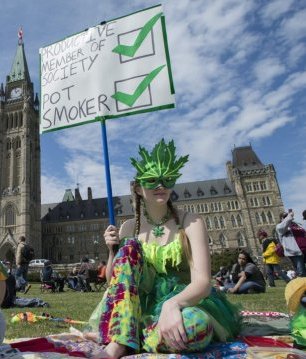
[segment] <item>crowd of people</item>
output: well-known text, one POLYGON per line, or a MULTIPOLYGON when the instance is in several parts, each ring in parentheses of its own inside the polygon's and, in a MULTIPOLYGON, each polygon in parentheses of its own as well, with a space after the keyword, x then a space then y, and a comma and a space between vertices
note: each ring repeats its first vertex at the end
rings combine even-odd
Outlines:
MULTIPOLYGON (((89 282, 96 277, 97 282, 106 282, 106 261, 101 261, 97 266, 91 263, 87 257, 82 257, 80 265, 73 267, 72 269, 67 275, 62 272, 60 273, 55 270, 51 260, 45 260, 39 274, 41 282, 45 287, 44 288, 50 289, 54 292, 63 292, 65 285, 70 289, 77 291, 88 292, 93 290, 89 282), (90 271, 92 271, 92 276, 90 275, 90 271)), ((2 264, 6 270, 7 276, 6 282, 8 287, 14 287, 14 297, 16 297, 16 291, 25 294, 30 290, 31 286, 28 281, 29 263, 32 258, 32 255, 28 256, 29 249, 33 248, 27 244, 25 236, 20 236, 16 251, 16 265, 9 261, 3 261, 2 264)))
POLYGON ((248 293, 265 292, 266 284, 265 278, 269 287, 275 287, 275 279, 280 278, 287 283, 291 280, 297 277, 306 277, 306 210, 303 211, 303 224, 298 224, 294 219, 294 212, 290 209, 280 214, 280 220, 276 227, 276 238, 268 235, 266 231, 262 229, 259 230, 257 236, 262 248, 262 257, 264 266, 261 271, 256 265, 249 254, 243 250, 239 253, 237 262, 230 269, 223 265, 214 277, 218 288, 223 291, 231 293, 244 294, 248 293), (291 268, 285 271, 280 265, 282 257, 288 258, 291 268))

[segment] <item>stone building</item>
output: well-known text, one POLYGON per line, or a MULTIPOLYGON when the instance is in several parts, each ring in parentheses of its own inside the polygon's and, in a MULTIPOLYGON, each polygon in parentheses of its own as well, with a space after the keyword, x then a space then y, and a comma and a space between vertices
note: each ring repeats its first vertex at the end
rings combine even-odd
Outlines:
POLYGON ((1 84, 0 91, 0 258, 13 259, 16 246, 20 235, 24 235, 35 248, 36 254, 40 256, 41 250, 40 191, 40 152, 38 108, 39 106, 37 94, 34 100, 33 84, 30 78, 22 39, 19 39, 16 52, 9 75, 7 76, 5 85, 1 84))
MULTIPOLYGON (((261 252, 256 235, 260 227, 265 229, 269 233, 273 234, 278 217, 283 205, 275 171, 272 164, 264 165, 250 146, 233 148, 232 155, 232 160, 226 164, 228 178, 176 184, 171 194, 171 199, 177 207, 191 212, 198 213, 202 216, 208 229, 211 253, 228 248, 245 248, 257 256, 261 252)), ((43 256, 62 263, 77 262, 85 255, 96 260, 107 259, 107 251, 103 238, 103 233, 108 224, 107 198, 93 199, 91 188, 88 188, 88 198, 83 201, 77 188, 74 195, 71 190, 67 190, 61 203, 42 205, 42 232, 43 256)), ((132 199, 129 195, 114 197, 114 208, 118 227, 125 220, 133 216, 132 199)))

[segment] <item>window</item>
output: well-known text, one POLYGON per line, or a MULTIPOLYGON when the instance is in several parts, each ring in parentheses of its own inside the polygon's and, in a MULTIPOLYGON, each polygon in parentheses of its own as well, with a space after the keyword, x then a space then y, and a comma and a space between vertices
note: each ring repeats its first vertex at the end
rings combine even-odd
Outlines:
POLYGON ((259 184, 257 181, 253 183, 253 187, 254 191, 259 191, 260 189, 259 184))
POLYGON ((231 192, 230 188, 226 185, 228 184, 225 184, 224 189, 224 194, 227 194, 231 192))
POLYGON ((256 211, 255 216, 256 222, 258 225, 261 224, 261 220, 259 215, 256 211))
POLYGON ((266 190, 267 189, 266 182, 264 181, 260 181, 260 189, 262 190, 266 190))
POLYGON ((197 192, 197 196, 199 197, 204 196, 204 193, 201 188, 198 188, 197 192))
POLYGON ((268 222, 271 224, 275 223, 274 222, 273 214, 269 211, 268 210, 267 216, 268 222))
POLYGON ((240 228, 241 227, 243 226, 242 219, 241 215, 239 213, 237 216, 237 224, 240 228))
POLYGON ((207 229, 210 230, 212 228, 211 223, 211 221, 209 217, 206 217, 205 221, 206 223, 207 229))
POLYGON ((218 193, 214 186, 211 186, 210 190, 210 194, 213 195, 219 194, 218 193))
POLYGON ((247 246, 246 245, 244 235, 240 232, 238 232, 237 237, 237 243, 239 248, 247 246))
POLYGON ((222 233, 219 235, 219 240, 220 244, 222 247, 226 247, 226 241, 227 243, 225 235, 222 233))
POLYGON ((262 201, 264 206, 268 206, 271 205, 271 201, 269 197, 270 196, 264 196, 262 199, 262 201))
POLYGON ((219 220, 220 222, 220 226, 223 230, 225 227, 225 222, 223 216, 221 216, 219 220))
POLYGON ((250 183, 246 183, 245 186, 247 192, 251 192, 252 190, 252 184, 250 183))
POLYGON ((265 213, 263 211, 261 214, 262 221, 265 225, 267 222, 267 218, 265 213))
POLYGON ((237 225, 236 220, 234 215, 231 216, 232 227, 235 228, 237 225))
POLYGON ((186 189, 184 191, 184 197, 186 198, 190 198, 191 196, 190 192, 186 189))
POLYGON ((217 217, 214 217, 214 225, 215 229, 219 229, 220 227, 219 222, 217 217))
POLYGON ((12 205, 10 205, 6 208, 5 215, 5 225, 8 226, 12 226, 16 224, 16 216, 14 208, 12 205))

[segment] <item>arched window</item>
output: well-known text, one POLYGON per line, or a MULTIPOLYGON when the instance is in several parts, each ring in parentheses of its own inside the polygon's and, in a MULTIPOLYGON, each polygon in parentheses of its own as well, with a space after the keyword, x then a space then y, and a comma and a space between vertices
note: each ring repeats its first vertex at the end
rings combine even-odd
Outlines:
POLYGON ((21 112, 19 112, 19 127, 22 127, 23 125, 23 113, 21 112))
POLYGON ((263 212, 261 213, 262 221, 265 225, 267 222, 266 214, 263 212))
POLYGON ((6 146, 8 151, 11 150, 12 146, 11 140, 10 137, 7 141, 7 145, 6 146))
POLYGON ((14 114, 14 128, 18 127, 18 115, 16 111, 14 114))
POLYGON ((219 229, 220 228, 218 218, 216 217, 214 217, 214 223, 215 229, 219 229))
POLYGON ((273 225, 274 221, 273 215, 269 210, 267 214, 268 221, 271 225, 272 223, 273 225))
POLYGON ((205 217, 207 218, 205 220, 207 229, 210 230, 211 228, 211 221, 209 217, 205 217))
POLYGON ((237 243, 239 248, 244 247, 246 247, 245 239, 243 234, 240 232, 238 232, 237 237, 237 243))
POLYGON ((231 217, 232 227, 235 228, 237 226, 235 217, 233 214, 231 217))
POLYGON ((219 219, 220 225, 220 226, 223 230, 225 227, 225 222, 223 217, 222 215, 219 219))
POLYGON ((222 247, 226 247, 226 241, 227 243, 225 235, 222 233, 219 235, 219 240, 220 244, 222 247))
POLYGON ((256 222, 257 224, 261 224, 261 220, 259 215, 256 211, 255 216, 256 222))
POLYGON ((243 224, 242 221, 242 218, 240 214, 238 214, 237 217, 237 224, 240 228, 243 224))
POLYGON ((16 223, 16 216, 14 208, 12 205, 10 205, 6 208, 5 215, 5 226, 14 226, 16 223))
MULTIPOLYGON (((21 151, 19 150, 17 150, 15 156, 15 176, 14 186, 19 186, 21 183, 21 151)), ((16 144, 17 146, 17 141, 16 144)))
POLYGON ((16 140, 15 144, 16 142, 16 149, 20 148, 21 146, 21 141, 20 137, 17 137, 16 140))

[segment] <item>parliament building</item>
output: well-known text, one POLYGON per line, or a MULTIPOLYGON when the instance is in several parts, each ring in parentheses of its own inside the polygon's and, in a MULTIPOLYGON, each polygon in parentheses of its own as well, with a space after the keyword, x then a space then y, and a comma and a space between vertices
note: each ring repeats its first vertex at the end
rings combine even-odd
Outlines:
MULTIPOLYGON (((90 186, 87 190, 87 199, 82 198, 78 188, 74 190, 66 189, 61 203, 40 204, 40 149, 39 126, 39 107, 38 96, 34 96, 33 85, 30 79, 23 42, 19 41, 12 67, 5 84, 0 86, 0 259, 13 259, 19 235, 24 235, 35 249, 36 257, 49 259, 56 263, 77 263, 84 256, 97 260, 107 259, 107 250, 102 236, 108 224, 108 211, 107 198, 94 198, 90 186)), ((242 147, 235 147, 231 154, 231 160, 226 163, 226 178, 176 184, 171 194, 172 201, 178 208, 198 214, 202 216, 208 230, 211 253, 233 248, 244 248, 257 256, 261 251, 257 236, 258 228, 263 228, 272 235, 283 207, 275 170, 273 164, 263 164, 250 145, 242 147)), ((117 227, 121 225, 126 219, 134 217, 131 195, 113 197, 117 227)))

